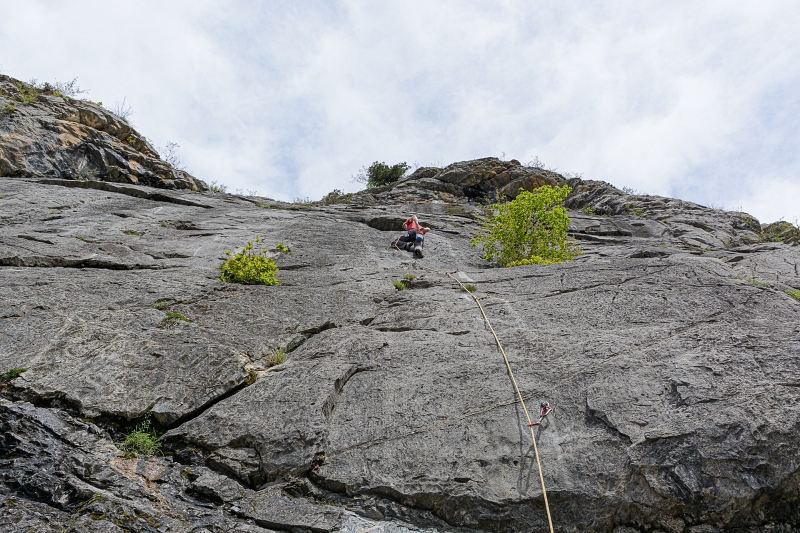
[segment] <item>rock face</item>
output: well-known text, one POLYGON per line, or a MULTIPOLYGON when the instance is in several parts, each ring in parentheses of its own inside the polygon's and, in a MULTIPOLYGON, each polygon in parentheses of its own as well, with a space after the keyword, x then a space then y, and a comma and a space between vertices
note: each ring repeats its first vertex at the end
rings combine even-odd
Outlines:
POLYGON ((800 247, 766 238, 758 221, 746 214, 717 211, 677 200, 624 193, 605 183, 569 180, 574 189, 566 204, 584 255, 570 263, 500 269, 486 263, 470 244, 483 206, 468 199, 491 200, 493 192, 568 182, 564 177, 486 158, 453 165, 428 176, 423 169, 396 185, 356 195, 354 204, 316 208, 228 195, 156 190, 136 185, 52 179, 0 179, 0 371, 28 368, 2 385, 0 454, 3 498, 0 522, 4 531, 163 531, 547 531, 546 518, 528 429, 501 357, 475 303, 445 272, 473 285, 506 351, 530 410, 547 400, 556 410, 536 431, 556 531, 693 531, 796 531, 800 501, 800 302, 788 294, 800 288, 800 247), (282 284, 272 287, 225 284, 217 280, 225 250, 237 250, 257 234, 270 249, 283 242, 292 252, 273 252, 282 284), (150 412, 164 430, 165 457, 127 459, 112 443, 150 412), (410 211, 432 227, 421 263, 387 245, 410 211), (269 358, 280 346, 289 356, 276 367, 269 358), (392 286, 407 276, 405 291, 392 286))
POLYGON ((355 194, 354 199, 355 203, 378 205, 429 203, 462 203, 468 200, 495 201, 501 196, 511 199, 515 198, 521 189, 532 190, 543 185, 560 186, 566 182, 564 177, 554 172, 539 168, 523 166, 518 160, 502 161, 496 158, 486 158, 477 160, 454 163, 444 168, 421 167, 409 176, 387 186, 373 188, 355 194))
POLYGON ((91 102, 53 95, 51 91, 41 91, 31 85, 0 74, 0 177, 48 177, 91 181, 95 180, 137 184, 173 189, 207 190, 203 182, 163 161, 147 140, 132 128, 126 121, 100 106, 91 102))

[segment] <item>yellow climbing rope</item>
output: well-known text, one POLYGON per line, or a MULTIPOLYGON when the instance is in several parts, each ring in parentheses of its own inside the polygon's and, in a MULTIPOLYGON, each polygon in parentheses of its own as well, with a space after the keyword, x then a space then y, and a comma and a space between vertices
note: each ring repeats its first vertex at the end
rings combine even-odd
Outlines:
MULTIPOLYGON (((518 398, 526 417, 532 440, 537 464, 550 533, 554 533, 553 525, 548 502, 546 490, 534 429, 534 425, 529 413, 507 356, 500 341, 479 300, 457 277, 453 276, 451 272, 438 271, 421 264, 415 258, 414 263, 425 269, 438 273, 444 273, 459 284, 463 290, 469 294, 478 306, 486 323, 490 330, 503 357, 518 398)), ((392 246, 400 250, 393 241, 392 246)))

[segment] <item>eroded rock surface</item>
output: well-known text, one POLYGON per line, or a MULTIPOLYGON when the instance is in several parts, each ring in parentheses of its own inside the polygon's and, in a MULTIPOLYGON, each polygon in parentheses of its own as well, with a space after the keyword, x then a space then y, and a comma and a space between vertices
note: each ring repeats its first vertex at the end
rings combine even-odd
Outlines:
POLYGON ((148 141, 121 118, 96 103, 55 95, 50 91, 40 91, 31 85, 0 74, 0 177, 47 177, 91 181, 104 181, 138 184, 173 189, 207 190, 205 183, 163 161, 148 141))
POLYGON ((483 209, 462 192, 464 187, 487 192, 519 182, 526 166, 480 160, 456 165, 438 181, 461 188, 420 202, 431 189, 409 180, 350 205, 309 208, 254 198, 149 189, 132 185, 74 187, 75 181, 0 178, 0 369, 29 369, 4 385, 0 461, 6 503, 0 516, 5 531, 52 530, 67 522, 84 531, 354 531, 545 531, 546 521, 530 437, 502 359, 476 305, 445 272, 459 271, 460 280, 473 284, 510 358, 529 409, 549 400, 556 410, 536 432, 556 531, 793 531, 800 502, 800 381, 800 303, 785 292, 800 288, 800 247, 764 238, 757 220, 667 198, 628 195, 607 184, 572 180, 571 231, 585 252, 577 261, 554 265, 493 269, 469 243, 483 209), (233 286, 217 280, 225 250, 237 250, 258 234, 280 266, 280 286, 233 286), (149 412, 166 431, 164 458, 125 459, 112 442, 149 412), (432 227, 421 263, 387 245, 410 210, 432 227), (271 367, 270 356, 280 346, 289 353, 286 363, 271 367), (415 275, 400 292, 391 283, 415 275), (274 249, 278 241, 293 250, 285 255, 274 249), (346 226, 347 241, 332 237, 346 226))

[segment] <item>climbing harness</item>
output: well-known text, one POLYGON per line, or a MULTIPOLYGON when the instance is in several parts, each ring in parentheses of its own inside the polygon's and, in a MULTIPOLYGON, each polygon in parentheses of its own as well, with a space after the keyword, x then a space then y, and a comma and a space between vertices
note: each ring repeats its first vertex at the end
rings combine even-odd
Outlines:
MULTIPOLYGON (((463 284, 459 278, 453 275, 461 271, 447 272, 439 271, 426 266, 413 259, 414 263, 423 268, 438 273, 443 273, 458 283, 463 291, 468 293, 478 306, 488 327, 490 330, 503 357, 517 395, 519 402, 522 407, 527 420, 534 449, 548 522, 550 533, 554 533, 553 525, 542 470, 534 429, 553 410, 551 406, 546 402, 540 406, 539 419, 536 423, 533 423, 523 397, 512 370, 509 360, 491 323, 488 318, 482 305, 477 297, 463 284)), ((393 242, 394 247, 400 250, 393 242)))

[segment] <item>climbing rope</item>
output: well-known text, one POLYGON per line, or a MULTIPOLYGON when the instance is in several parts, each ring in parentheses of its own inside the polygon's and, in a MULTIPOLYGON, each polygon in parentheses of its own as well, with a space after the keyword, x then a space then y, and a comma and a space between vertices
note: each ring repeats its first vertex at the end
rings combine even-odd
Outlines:
MULTIPOLYGON (((548 502, 546 490, 534 429, 553 409, 546 403, 541 405, 539 422, 534 423, 531 418, 522 394, 516 380, 508 358, 498 337, 482 305, 477 297, 456 277, 452 275, 460 271, 450 272, 438 271, 423 265, 414 259, 414 263, 423 268, 434 272, 443 273, 458 283, 463 291, 468 293, 478 306, 487 325, 491 332, 502 355, 509 374, 516 392, 520 404, 521 404, 527 420, 534 449, 547 517, 550 533, 554 533, 553 525, 548 502)), ((392 246, 400 250, 393 241, 392 246)))

